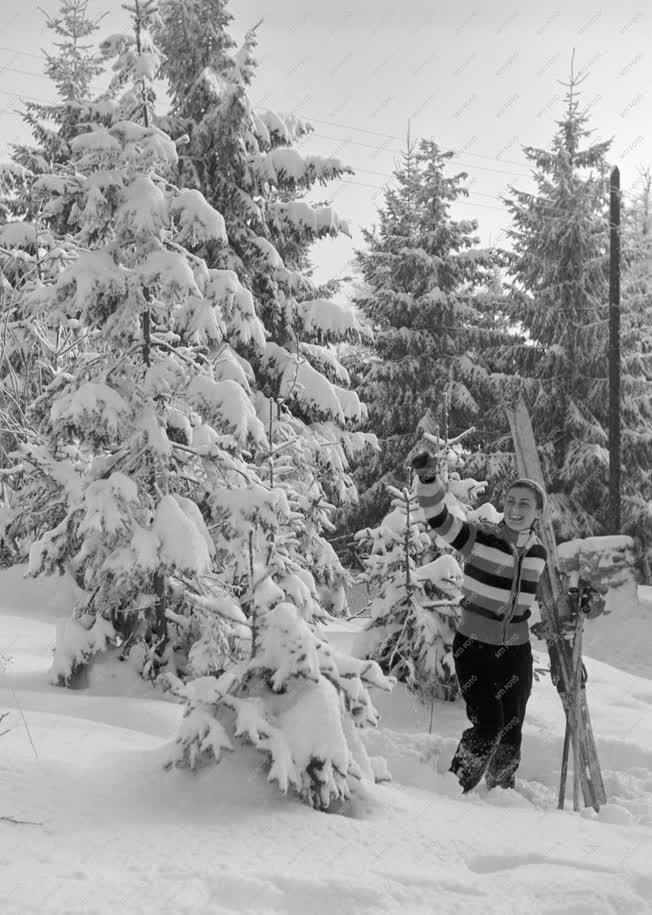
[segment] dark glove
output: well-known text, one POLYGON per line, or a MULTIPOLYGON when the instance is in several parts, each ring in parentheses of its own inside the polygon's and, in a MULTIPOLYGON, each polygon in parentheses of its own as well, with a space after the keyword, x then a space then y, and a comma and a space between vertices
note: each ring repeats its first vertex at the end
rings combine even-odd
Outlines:
POLYGON ((581 612, 587 619, 593 619, 601 615, 604 611, 606 602, 605 598, 601 592, 591 586, 580 581, 579 587, 569 589, 569 597, 571 605, 576 612, 581 612))
POLYGON ((431 482, 438 476, 438 464, 437 460, 433 455, 426 451, 421 451, 414 456, 411 461, 411 465, 412 469, 423 483, 431 482))
POLYGON ((530 632, 538 638, 547 642, 555 642, 560 638, 574 644, 576 633, 576 621, 574 617, 564 617, 559 620, 559 629, 554 629, 551 623, 543 620, 530 626, 530 632))
POLYGON ((604 612, 606 603, 605 598, 601 592, 594 588, 590 587, 583 591, 580 599, 579 606, 580 611, 589 619, 593 619, 599 616, 604 612))
POLYGON ((537 638, 543 640, 547 640, 550 636, 550 631, 543 620, 535 623, 530 626, 530 632, 537 638))

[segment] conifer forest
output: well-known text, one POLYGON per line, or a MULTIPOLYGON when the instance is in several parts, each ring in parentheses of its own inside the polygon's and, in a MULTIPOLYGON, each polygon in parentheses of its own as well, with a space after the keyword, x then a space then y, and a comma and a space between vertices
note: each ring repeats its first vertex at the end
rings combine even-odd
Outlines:
MULTIPOLYGON (((136 822, 171 833, 168 865, 182 820, 198 855, 215 840, 214 862, 234 853, 235 871, 211 883, 209 863, 159 896, 149 856, 119 883, 96 874, 97 900, 62 889, 40 902, 25 881, 0 907, 15 913, 283 912, 645 912, 652 903, 648 853, 652 847, 652 665, 652 170, 645 165, 614 191, 618 123, 606 140, 596 137, 587 78, 569 44, 542 78, 558 96, 539 121, 549 140, 518 141, 528 189, 505 173, 500 202, 505 232, 489 245, 480 240, 483 211, 472 212, 473 164, 445 143, 453 131, 444 118, 417 133, 406 115, 394 128, 404 137, 370 222, 337 207, 336 183, 367 180, 331 142, 314 154, 315 124, 292 110, 261 105, 267 20, 235 28, 251 15, 238 0, 129 0, 119 8, 124 31, 108 30, 118 11, 89 0, 56 0, 43 11, 30 65, 49 80, 51 103, 29 98, 20 103, 21 138, 6 144, 0 170, 0 600, 0 762, 10 790, 0 794, 0 825, 27 874, 31 854, 47 855, 48 802, 13 803, 32 766, 50 764, 49 715, 116 730, 88 737, 87 806, 102 821, 119 774, 136 822), (479 727, 455 649, 470 605, 485 593, 488 620, 502 581, 516 614, 519 590, 538 587, 492 564, 506 524, 517 552, 522 511, 505 507, 518 478, 536 477, 546 494, 529 489, 547 566, 554 607, 540 589, 541 619, 519 776, 459 799, 449 762, 463 728, 479 727), (576 896, 565 871, 555 882, 552 858, 536 834, 555 836, 558 787, 568 761, 587 808, 559 858, 575 861, 576 896), (570 683, 582 666, 590 681, 575 684, 592 708, 601 801, 588 804, 577 770, 586 733, 570 683), (443 873, 453 873, 458 817, 479 835, 457 878, 428 884, 430 833, 411 834, 430 813, 443 873), (353 257, 326 279, 314 260, 329 244, 356 237, 353 257), (531 419, 537 465, 521 453, 509 411, 518 402, 531 419), (285 885, 274 884, 266 828, 279 839, 285 885), (381 830, 369 843, 392 866, 367 861, 361 830, 381 830), (605 600, 579 623, 583 588, 605 600), (208 837, 206 822, 232 824, 232 835, 208 837), (308 836, 334 856, 328 876, 308 836), (241 811, 268 824, 252 837, 241 811), (555 581, 579 599, 572 614, 555 581), (513 827, 519 853, 499 844, 513 827), (260 890, 240 882, 250 866, 260 890), (360 870, 347 883, 347 854, 360 870), (521 812, 531 824, 508 825, 521 812)), ((66 803, 61 836, 92 829, 61 771, 49 778, 66 803)), ((52 751, 59 767, 84 759, 84 743, 52 751)))

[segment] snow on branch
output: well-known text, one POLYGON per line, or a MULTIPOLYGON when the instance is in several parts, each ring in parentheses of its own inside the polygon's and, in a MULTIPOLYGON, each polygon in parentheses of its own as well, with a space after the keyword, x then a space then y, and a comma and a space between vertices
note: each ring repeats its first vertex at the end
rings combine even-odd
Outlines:
POLYGON ((32 248, 37 245, 49 248, 54 247, 55 242, 51 232, 40 230, 33 222, 25 221, 9 222, 0 227, 0 246, 7 248, 32 248))
POLYGON ((206 375, 197 374, 191 381, 186 392, 190 402, 197 410, 205 415, 214 426, 230 432, 243 446, 250 438, 257 442, 266 442, 265 426, 257 416, 253 403, 247 393, 238 382, 229 378, 217 382, 206 375))
POLYGON ((153 235, 159 235, 169 222, 169 202, 166 193, 148 176, 141 176, 134 179, 124 193, 123 199, 115 214, 116 230, 127 237, 131 236, 135 239, 147 240, 153 235))
POLYGON ((84 252, 60 274, 56 284, 56 288, 59 300, 65 302, 67 306, 74 305, 76 309, 88 309, 94 305, 98 297, 120 298, 126 295, 127 274, 125 269, 116 263, 107 250, 84 252))
POLYGON ((150 532, 156 541, 157 562, 162 562, 173 572, 200 577, 211 571, 211 549, 209 549, 209 538, 198 509, 192 512, 188 510, 187 499, 182 505, 174 495, 164 495, 157 506, 150 532))
POLYGON ((330 299, 318 298, 296 303, 295 310, 297 315, 300 320, 303 333, 299 331, 300 335, 316 336, 320 342, 327 340, 347 340, 365 338, 370 339, 371 335, 369 329, 361 325, 350 305, 339 303, 330 299))
POLYGON ((176 218, 180 226, 180 231, 177 237, 177 242, 181 244, 189 244, 193 247, 213 239, 226 245, 227 241, 226 229, 223 216, 209 204, 201 193, 194 189, 183 189, 173 200, 170 207, 171 215, 176 218))
POLYGON ((366 409, 355 392, 338 386, 332 383, 308 362, 300 359, 281 346, 268 341, 266 348, 266 367, 279 377, 279 397, 286 399, 293 398, 317 420, 331 419, 342 424, 349 421, 360 422, 366 414, 366 409))
POLYGON ((93 424, 104 427, 112 437, 116 434, 119 426, 130 412, 129 406, 117 391, 100 382, 84 382, 75 390, 62 394, 52 405, 50 412, 50 421, 56 425, 77 428, 91 420, 93 424))
POLYGON ((326 235, 335 236, 341 233, 351 236, 351 232, 347 221, 343 220, 331 205, 317 206, 302 200, 274 203, 268 206, 269 221, 281 229, 290 227, 302 229, 307 237, 320 238, 326 235))
POLYGON ((236 273, 231 270, 209 269, 209 278, 204 289, 204 296, 215 303, 221 310, 226 328, 233 345, 253 346, 259 351, 264 350, 266 338, 265 327, 256 312, 252 293, 240 283, 236 273))
POLYGON ((138 278, 144 286, 157 288, 161 294, 165 294, 168 298, 177 297, 184 297, 189 294, 200 296, 200 291, 196 284, 193 272, 186 258, 180 253, 162 250, 151 251, 138 265, 136 271, 138 278))
POLYGON ((252 166, 262 180, 266 180, 276 186, 281 186, 286 184, 303 186, 309 188, 316 180, 323 184, 343 173, 353 174, 353 170, 334 157, 324 157, 312 155, 302 156, 297 149, 290 147, 279 147, 253 157, 252 166))
POLYGON ((84 617, 58 620, 56 628, 56 646, 54 658, 49 674, 51 683, 55 685, 67 685, 76 672, 95 654, 102 651, 115 642, 116 633, 112 623, 99 615, 88 618, 84 617))
POLYGON ((350 383, 350 377, 348 372, 339 360, 334 348, 300 341, 299 346, 299 351, 307 356, 309 361, 326 374, 330 376, 335 380, 347 387, 350 383))
POLYGON ((291 144, 295 138, 294 133, 286 120, 273 111, 267 109, 256 112, 254 115, 257 129, 259 129, 263 139, 267 134, 267 141, 266 145, 270 145, 272 136, 278 143, 291 144))
POLYGON ((214 303, 204 298, 189 295, 184 303, 173 314, 174 330, 190 343, 203 345, 218 344, 224 339, 226 328, 221 312, 214 303))

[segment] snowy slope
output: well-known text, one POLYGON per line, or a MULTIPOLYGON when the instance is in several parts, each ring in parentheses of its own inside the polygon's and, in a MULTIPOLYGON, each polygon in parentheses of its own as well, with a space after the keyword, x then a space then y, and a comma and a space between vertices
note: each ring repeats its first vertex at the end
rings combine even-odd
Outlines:
MULTIPOLYGON (((462 799, 446 770, 465 717, 459 704, 435 705, 430 735, 430 712, 401 690, 375 697, 383 716, 381 727, 367 738, 371 749, 386 754, 395 782, 359 792, 349 816, 319 814, 280 796, 259 771, 260 758, 249 750, 199 774, 161 771, 180 708, 138 680, 131 680, 125 665, 105 664, 86 691, 65 691, 48 685, 47 674, 54 642, 54 617, 67 613, 72 592, 63 582, 22 582, 16 569, 0 574, 0 653, 13 657, 0 677, 0 711, 9 710, 10 733, 0 738, 0 816, 31 822, 0 821, 0 913, 78 915, 173 913, 279 915, 467 913, 650 913, 652 902, 652 681, 588 659, 590 705, 610 802, 598 816, 555 810, 563 725, 559 701, 546 678, 534 684, 517 793, 483 790, 462 799)), ((650 638, 650 618, 632 614, 627 617, 632 646, 650 638)), ((357 626, 343 623, 333 630, 334 642, 350 644, 357 626)))
POLYGON ((583 644, 585 652, 591 656, 607 662, 635 674, 652 678, 652 587, 639 587, 638 602, 628 586, 608 592, 606 608, 609 614, 599 618, 586 627, 583 644))

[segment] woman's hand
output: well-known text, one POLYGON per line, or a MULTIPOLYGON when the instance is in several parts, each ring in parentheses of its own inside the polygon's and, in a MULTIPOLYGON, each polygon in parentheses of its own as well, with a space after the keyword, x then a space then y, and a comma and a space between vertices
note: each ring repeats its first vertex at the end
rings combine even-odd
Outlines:
POLYGON ((428 451, 423 450, 414 455, 410 463, 412 469, 418 476, 421 482, 431 482, 437 477, 439 469, 439 459, 428 451))

